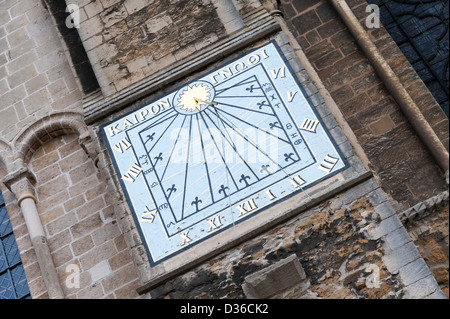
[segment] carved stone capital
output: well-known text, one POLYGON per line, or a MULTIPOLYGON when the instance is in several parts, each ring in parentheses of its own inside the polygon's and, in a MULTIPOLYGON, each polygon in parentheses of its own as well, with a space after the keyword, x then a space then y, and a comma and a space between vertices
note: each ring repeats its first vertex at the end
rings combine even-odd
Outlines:
POLYGON ((34 186, 36 182, 36 180, 32 173, 27 169, 27 168, 23 167, 5 176, 2 181, 5 185, 15 196, 18 202, 19 207, 22 201, 27 198, 31 198, 36 202, 35 190, 34 186))
POLYGON ((275 16, 279 16, 283 17, 283 14, 281 10, 280 9, 280 1, 278 0, 262 0, 261 2, 264 7, 268 12, 270 15, 275 16))

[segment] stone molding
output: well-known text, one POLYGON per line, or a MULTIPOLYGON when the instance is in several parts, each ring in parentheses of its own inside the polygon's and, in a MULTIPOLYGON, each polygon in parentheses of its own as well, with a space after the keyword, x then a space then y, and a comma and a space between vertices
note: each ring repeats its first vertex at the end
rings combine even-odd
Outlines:
POLYGON ((30 160, 31 156, 46 142, 52 138, 63 135, 74 134, 80 135, 87 131, 87 127, 84 122, 82 114, 74 112, 62 112, 49 115, 38 120, 29 126, 13 141, 14 147, 15 159, 22 159, 26 163, 30 160))
POLYGON ((18 202, 26 198, 32 198, 35 202, 34 186, 20 187, 21 191, 13 191, 14 185, 23 179, 28 180, 30 185, 36 184, 36 179, 27 166, 33 154, 44 144, 51 139, 63 135, 76 134, 79 138, 80 143, 85 151, 95 162, 97 154, 92 146, 91 140, 88 129, 84 122, 83 115, 75 112, 61 112, 55 113, 40 119, 28 126, 10 143, 0 140, 0 163, 5 170, 6 174, 2 181, 16 196, 18 202))

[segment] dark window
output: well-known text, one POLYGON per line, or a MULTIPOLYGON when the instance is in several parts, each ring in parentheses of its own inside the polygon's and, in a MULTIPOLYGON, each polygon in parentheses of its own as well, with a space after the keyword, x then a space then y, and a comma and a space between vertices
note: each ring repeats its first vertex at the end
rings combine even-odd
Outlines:
POLYGON ((380 9, 381 21, 385 27, 430 91, 441 106, 445 113, 449 116, 449 0, 368 0, 368 3, 379 5, 380 9))
POLYGON ((0 193, 0 299, 27 299, 31 298, 19 252, 14 236, 11 224, 7 213, 6 208, 1 192, 0 193))

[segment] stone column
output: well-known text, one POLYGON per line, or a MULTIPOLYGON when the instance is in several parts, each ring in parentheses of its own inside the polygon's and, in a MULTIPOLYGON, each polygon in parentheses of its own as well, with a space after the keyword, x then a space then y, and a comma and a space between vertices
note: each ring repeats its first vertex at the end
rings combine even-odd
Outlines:
POLYGON ((245 25, 243 21, 232 0, 214 0, 212 1, 217 11, 217 13, 225 28, 227 33, 230 34, 245 27, 245 25))
POLYGON ((40 220, 36 205, 36 198, 33 184, 34 178, 30 172, 26 168, 22 168, 8 175, 4 178, 3 182, 15 196, 23 214, 28 231, 30 237, 36 254, 42 277, 47 288, 50 299, 64 299, 64 294, 60 284, 42 224, 40 220))

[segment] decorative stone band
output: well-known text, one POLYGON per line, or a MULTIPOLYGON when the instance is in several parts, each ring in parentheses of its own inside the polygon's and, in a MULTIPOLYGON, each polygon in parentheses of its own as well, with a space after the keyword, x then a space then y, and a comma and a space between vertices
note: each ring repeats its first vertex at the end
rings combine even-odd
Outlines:
POLYGON ((419 203, 408 209, 398 214, 399 218, 403 224, 412 223, 417 220, 421 219, 425 217, 437 209, 447 201, 449 200, 449 191, 447 190, 443 192, 424 201, 419 203))

